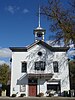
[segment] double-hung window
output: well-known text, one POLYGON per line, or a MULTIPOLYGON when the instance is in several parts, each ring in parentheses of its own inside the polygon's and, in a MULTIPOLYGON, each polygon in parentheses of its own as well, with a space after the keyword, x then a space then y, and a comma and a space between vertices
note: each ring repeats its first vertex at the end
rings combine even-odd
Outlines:
POLYGON ((26 73, 27 71, 27 62, 23 61, 25 62, 22 62, 22 68, 21 69, 22 73, 26 73))
POLYGON ((45 70, 45 65, 47 64, 43 61, 37 61, 39 62, 35 62, 35 70, 45 70))
POLYGON ((58 62, 56 61, 53 62, 53 66, 54 72, 56 72, 57 74, 58 70, 58 62))

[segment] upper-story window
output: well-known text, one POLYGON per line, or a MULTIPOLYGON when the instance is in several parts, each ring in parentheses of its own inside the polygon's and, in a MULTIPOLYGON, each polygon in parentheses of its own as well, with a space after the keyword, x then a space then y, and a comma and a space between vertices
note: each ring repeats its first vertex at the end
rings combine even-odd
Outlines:
POLYGON ((22 73, 26 73, 27 71, 27 62, 22 62, 22 70, 21 68, 22 73))
POLYGON ((54 60, 53 65, 54 72, 58 72, 58 63, 59 62, 55 61, 54 60))
POLYGON ((45 70, 46 63, 43 61, 37 61, 39 62, 35 62, 35 70, 45 70))

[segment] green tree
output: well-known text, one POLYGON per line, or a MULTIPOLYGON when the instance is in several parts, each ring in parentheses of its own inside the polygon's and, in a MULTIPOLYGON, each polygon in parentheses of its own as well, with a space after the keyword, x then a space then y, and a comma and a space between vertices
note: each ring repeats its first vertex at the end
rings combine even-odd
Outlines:
POLYGON ((0 83, 3 83, 1 84, 6 85, 8 80, 9 67, 7 64, 3 64, 1 65, 0 66, 0 83))
MULTIPOLYGON (((61 0, 48 0, 48 5, 47 6, 43 6, 41 9, 41 14, 47 17, 48 19, 49 22, 50 20, 50 31, 54 32, 53 33, 52 37, 51 35, 50 37, 54 39, 54 42, 52 43, 56 43, 56 42, 60 43, 61 39, 64 43, 66 47, 69 43, 71 40, 75 45, 75 17, 73 12, 72 11, 74 10, 74 6, 73 4, 73 9, 68 10, 68 9, 63 7, 61 2, 59 1, 61 0)), ((74 3, 69 4, 71 5, 74 3)))

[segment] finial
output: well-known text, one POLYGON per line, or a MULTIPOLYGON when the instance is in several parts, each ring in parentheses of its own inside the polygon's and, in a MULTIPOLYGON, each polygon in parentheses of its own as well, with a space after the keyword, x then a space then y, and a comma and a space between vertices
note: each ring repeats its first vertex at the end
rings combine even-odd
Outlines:
POLYGON ((40 5, 39 7, 39 28, 40 26, 40 5))

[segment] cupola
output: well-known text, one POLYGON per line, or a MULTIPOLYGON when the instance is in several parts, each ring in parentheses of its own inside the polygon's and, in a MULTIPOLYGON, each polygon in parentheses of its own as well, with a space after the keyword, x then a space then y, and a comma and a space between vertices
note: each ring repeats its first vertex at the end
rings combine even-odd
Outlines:
POLYGON ((40 22, 40 6, 39 9, 39 18, 38 27, 35 29, 34 30, 35 42, 39 40, 45 41, 44 40, 44 35, 46 30, 42 28, 41 29, 40 22))

